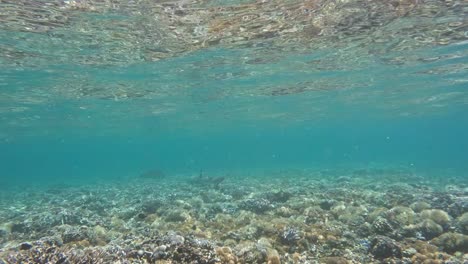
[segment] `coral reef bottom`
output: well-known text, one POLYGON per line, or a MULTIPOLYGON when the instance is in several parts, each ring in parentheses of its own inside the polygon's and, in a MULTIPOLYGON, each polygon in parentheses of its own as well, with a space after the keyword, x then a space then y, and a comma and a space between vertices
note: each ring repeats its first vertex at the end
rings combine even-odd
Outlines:
POLYGON ((269 174, 238 176, 214 175, 209 177, 197 176, 136 177, 116 182, 103 182, 91 185, 57 185, 40 188, 4 189, 0 195, 0 263, 233 263, 338 263, 468 263, 468 177, 443 175, 429 177, 405 170, 387 169, 361 169, 346 171, 285 171, 269 174))

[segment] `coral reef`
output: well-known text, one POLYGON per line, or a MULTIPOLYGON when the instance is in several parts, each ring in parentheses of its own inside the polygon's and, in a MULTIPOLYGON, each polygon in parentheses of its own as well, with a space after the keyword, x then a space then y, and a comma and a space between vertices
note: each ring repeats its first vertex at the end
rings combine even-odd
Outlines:
POLYGON ((444 204, 462 200, 466 195, 466 179, 459 179, 460 185, 450 187, 441 192, 439 187, 421 183, 421 177, 408 178, 406 182, 392 180, 393 171, 380 170, 379 180, 375 180, 375 173, 360 172, 349 175, 342 172, 327 172, 327 179, 323 179, 324 174, 313 171, 286 182, 283 177, 256 178, 224 178, 221 184, 194 184, 192 177, 172 179, 168 177, 146 181, 131 178, 124 184, 103 183, 95 186, 67 186, 11 192, 0 201, 0 263, 136 263, 272 263, 454 263, 466 263, 468 259, 467 211, 463 206, 444 204))

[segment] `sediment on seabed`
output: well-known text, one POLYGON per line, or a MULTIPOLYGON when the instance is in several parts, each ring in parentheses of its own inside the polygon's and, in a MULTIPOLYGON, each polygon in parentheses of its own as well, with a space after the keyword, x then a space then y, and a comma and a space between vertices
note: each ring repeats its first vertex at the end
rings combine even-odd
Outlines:
POLYGON ((218 175, 203 177, 138 177, 116 183, 103 183, 90 186, 55 185, 45 189, 31 188, 4 191, 0 200, 0 263, 276 263, 468 263, 468 179, 461 177, 423 177, 411 172, 392 170, 364 170, 345 172, 309 172, 297 175, 293 172, 283 172, 279 175, 233 177, 218 175))

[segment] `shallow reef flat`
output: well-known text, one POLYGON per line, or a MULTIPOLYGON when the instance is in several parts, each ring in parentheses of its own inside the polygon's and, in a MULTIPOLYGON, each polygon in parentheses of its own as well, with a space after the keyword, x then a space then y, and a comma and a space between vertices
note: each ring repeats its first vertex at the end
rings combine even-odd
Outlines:
POLYGON ((103 183, 86 186, 55 186, 44 189, 25 188, 21 191, 4 191, 0 201, 0 263, 258 263, 324 263, 328 264, 365 263, 468 263, 468 180, 466 175, 427 177, 410 171, 389 169, 361 169, 333 171, 285 171, 263 175, 229 176, 222 174, 205 177, 168 177, 152 179, 138 177, 117 183, 103 183))

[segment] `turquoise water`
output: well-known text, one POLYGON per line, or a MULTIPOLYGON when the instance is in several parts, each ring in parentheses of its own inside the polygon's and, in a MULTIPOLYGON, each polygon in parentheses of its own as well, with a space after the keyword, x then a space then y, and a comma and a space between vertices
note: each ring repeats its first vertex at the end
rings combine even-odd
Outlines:
POLYGON ((6 184, 37 184, 130 177, 148 169, 156 168, 172 173, 196 174, 200 170, 246 171, 250 169, 362 167, 385 166, 401 166, 424 172, 451 170, 465 173, 468 165, 468 130, 466 82, 467 43, 462 42, 449 45, 418 48, 411 52, 405 51, 407 60, 395 64, 382 61, 395 56, 390 53, 353 55, 355 48, 302 51, 300 55, 267 53, 266 57, 258 56, 269 50, 208 49, 155 62, 133 63, 126 65, 75 65, 50 63, 45 67, 2 65, 1 160, 3 164, 2 181, 6 184), (253 55, 265 61, 258 64, 248 64, 246 58, 253 55))
POLYGON ((189 130, 171 131, 158 131, 156 127, 141 128, 136 131, 128 131, 119 135, 91 135, 89 130, 79 133, 62 132, 58 135, 34 136, 3 144, 1 156, 4 182, 22 184, 51 182, 56 183, 118 179, 139 175, 142 171, 157 168, 175 175, 182 173, 196 174, 202 169, 209 172, 222 170, 235 174, 239 171, 300 168, 330 169, 347 167, 403 167, 416 171, 445 176, 447 170, 465 175, 468 164, 468 136, 467 117, 462 113, 433 117, 371 119, 360 116, 336 120, 314 121, 283 125, 270 122, 252 126, 237 123, 214 129, 206 128, 193 132, 189 130))
POLYGON ((7 263, 304 263, 468 263, 468 1, 428 0, 228 0, 161 1, 143 0, 0 0, 0 264, 7 263))

